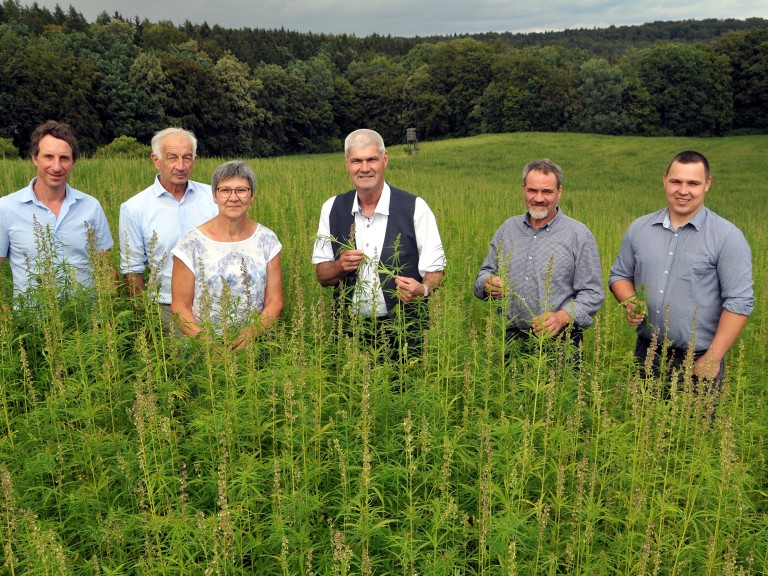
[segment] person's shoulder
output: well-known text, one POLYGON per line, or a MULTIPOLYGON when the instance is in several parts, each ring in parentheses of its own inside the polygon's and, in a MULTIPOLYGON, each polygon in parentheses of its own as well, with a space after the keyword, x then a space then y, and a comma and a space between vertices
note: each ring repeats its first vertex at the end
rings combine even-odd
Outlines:
POLYGON ((705 206, 703 209, 705 212, 703 220, 703 225, 707 227, 716 237, 723 238, 737 238, 744 242, 747 242, 743 232, 736 224, 722 216, 709 209, 705 206))
POLYGON ((629 228, 635 228, 639 226, 643 226, 651 224, 658 222, 662 222, 666 214, 668 209, 665 207, 656 211, 642 215, 634 219, 631 223, 629 228))
POLYGON ((356 193, 355 188, 332 196, 326 199, 323 204, 324 207, 328 208, 332 207, 336 205, 341 205, 347 203, 351 206, 354 199, 356 193))
POLYGON ((195 191, 200 191, 210 193, 212 192, 212 188, 210 184, 192 180, 188 181, 188 187, 195 191))
POLYGON ((347 190, 343 192, 333 195, 326 199, 324 203, 332 203, 338 199, 340 200, 347 198, 354 198, 356 192, 355 188, 350 190, 347 190))
POLYGON ((94 196, 81 190, 69 187, 69 192, 77 203, 80 203, 84 206, 93 207, 97 206, 101 207, 101 202, 94 196))
POLYGON ((413 202, 425 205, 427 205, 426 201, 421 196, 397 187, 389 185, 390 189, 390 198, 393 198, 397 201, 404 202, 413 202))
POLYGON ((4 196, 0 197, 0 203, 7 204, 13 202, 23 202, 27 201, 27 197, 31 200, 30 187, 31 189, 31 183, 26 186, 8 194, 4 196))
POLYGON ((497 232, 502 232, 509 229, 517 229, 524 226, 525 222, 525 214, 517 214, 507 217, 497 228, 497 232))
POLYGON ((582 231, 590 232, 589 227, 583 222, 563 212, 559 213, 558 218, 562 219, 563 223, 572 229, 582 231))
POLYGON ((99 199, 87 193, 81 192, 82 196, 81 199, 77 200, 76 205, 81 204, 82 215, 89 218, 93 218, 97 221, 101 220, 106 226, 106 214, 103 206, 99 199))
POLYGON ((156 181, 156 176, 153 182, 149 186, 137 193, 132 196, 126 200, 121 204, 121 208, 134 209, 139 208, 145 204, 145 198, 153 193, 156 181))
POLYGON ((177 248, 191 244, 195 244, 202 241, 208 239, 203 230, 207 223, 205 223, 200 226, 193 228, 183 235, 178 244, 177 248))
MULTIPOLYGON (((11 193, 0 198, 0 226, 3 230, 3 234, 7 233, 7 228, 13 220, 19 220, 18 216, 27 212, 25 196, 26 187, 11 193)), ((24 220, 28 217, 22 216, 21 219, 24 220)))
POLYGON ((418 213, 431 212, 431 209, 425 200, 420 196, 396 187, 389 185, 390 193, 390 206, 394 205, 407 210, 414 209, 414 217, 418 213))
POLYGON ((15 195, 19 192, 14 192, 1 197, 0 198, 0 208, 4 213, 7 209, 12 201, 13 203, 15 195))
POLYGON ((418 195, 395 186, 389 185, 390 187, 390 192, 394 194, 399 194, 407 196, 415 197, 419 197, 418 195))
POLYGON ((25 189, 21 189, 10 193, 4 196, 0 197, 0 206, 6 206, 13 202, 18 201, 25 189))
POLYGON ((259 223, 256 230, 254 234, 255 236, 260 237, 267 238, 273 241, 279 241, 278 235, 275 231, 261 223, 259 223))
POLYGON ((526 215, 512 215, 514 216, 507 217, 501 224, 497 226, 493 237, 500 237, 511 234, 517 234, 525 228, 524 217, 526 215))
POLYGON ((705 206, 702 209, 704 218, 707 223, 712 223, 712 224, 726 228, 737 228, 737 226, 731 221, 722 216, 705 206))

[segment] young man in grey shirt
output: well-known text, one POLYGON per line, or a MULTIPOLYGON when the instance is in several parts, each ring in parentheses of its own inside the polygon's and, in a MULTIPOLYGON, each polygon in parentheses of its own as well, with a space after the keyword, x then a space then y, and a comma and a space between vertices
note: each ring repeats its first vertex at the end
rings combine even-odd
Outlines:
MULTIPOLYGON (((666 339, 672 345, 667 363, 672 369, 681 367, 688 349, 693 346, 694 358, 693 373, 699 380, 714 381, 714 390, 718 390, 723 377, 725 355, 735 342, 753 309, 753 284, 750 246, 738 228, 703 205, 712 180, 707 159, 696 151, 684 151, 674 157, 663 178, 667 207, 635 220, 625 233, 619 253, 610 271, 609 284, 611 291, 624 308, 630 325, 637 327, 636 360, 644 367, 654 333, 660 345, 666 339), (638 297, 637 290, 642 286, 648 300, 638 297)), ((653 361, 653 376, 660 376, 660 360, 658 352, 653 361)))

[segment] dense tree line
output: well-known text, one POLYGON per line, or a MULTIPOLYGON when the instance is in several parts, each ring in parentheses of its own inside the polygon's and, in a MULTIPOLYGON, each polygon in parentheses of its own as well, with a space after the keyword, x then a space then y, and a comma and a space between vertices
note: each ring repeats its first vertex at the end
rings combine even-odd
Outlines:
POLYGON ((205 24, 154 22, 103 13, 91 24, 74 9, 27 7, 14 0, 0 2, 0 137, 10 138, 23 151, 33 126, 52 117, 69 122, 77 131, 86 154, 125 134, 146 143, 157 129, 173 124, 194 130, 201 140, 201 154, 221 156, 264 156, 335 149, 341 136, 362 125, 379 130, 388 142, 402 142, 406 127, 415 126, 422 140, 509 131, 568 131, 613 134, 709 136, 768 131, 768 21, 760 19, 657 22, 641 26, 531 34, 488 34, 433 38, 359 37, 244 28, 231 30, 205 24))

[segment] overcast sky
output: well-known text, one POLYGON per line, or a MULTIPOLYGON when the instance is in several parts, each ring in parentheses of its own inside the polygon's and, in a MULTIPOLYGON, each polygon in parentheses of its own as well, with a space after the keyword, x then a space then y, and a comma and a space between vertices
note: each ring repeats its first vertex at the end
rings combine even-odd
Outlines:
MULTIPOLYGON (((546 0, 542 2, 519 0, 393 0, 378 2, 347 0, 129 0, 63 0, 58 2, 65 11, 72 5, 91 23, 103 10, 112 15, 116 11, 128 19, 135 16, 152 21, 169 20, 178 25, 187 20, 197 24, 218 24, 227 28, 285 28, 293 31, 337 34, 344 33, 365 36, 375 34, 407 37, 485 32, 504 32, 557 31, 566 29, 589 28, 639 24, 656 21, 716 18, 743 19, 753 17, 768 18, 768 2, 764 0, 681 0, 673 1, 649 0, 546 0)), ((37 0, 39 6, 54 8, 57 0, 37 0)), ((31 5, 33 0, 21 0, 21 4, 31 5)))

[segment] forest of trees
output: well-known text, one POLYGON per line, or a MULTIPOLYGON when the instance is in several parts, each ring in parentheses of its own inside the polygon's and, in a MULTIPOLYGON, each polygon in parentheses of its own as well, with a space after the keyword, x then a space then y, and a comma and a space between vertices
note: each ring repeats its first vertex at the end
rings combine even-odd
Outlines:
POLYGON ((515 131, 564 131, 606 134, 710 136, 768 132, 768 20, 702 20, 528 34, 485 34, 427 38, 310 34, 282 30, 228 29, 205 24, 156 22, 103 13, 91 24, 70 5, 69 10, 22 6, 17 0, 3 0, 0 7, 0 138, 8 138, 25 154, 30 130, 47 119, 63 120, 74 126, 86 155, 125 134, 146 144, 157 129, 176 124, 195 131, 200 141, 200 153, 207 156, 248 157, 337 150, 341 136, 362 125, 380 131, 388 143, 402 143, 406 127, 416 127, 421 140, 515 131))

